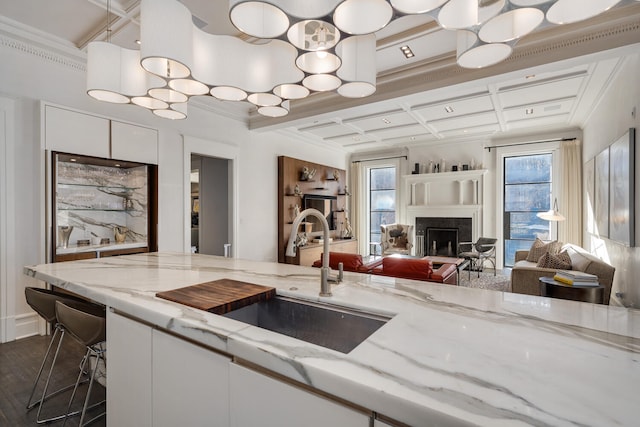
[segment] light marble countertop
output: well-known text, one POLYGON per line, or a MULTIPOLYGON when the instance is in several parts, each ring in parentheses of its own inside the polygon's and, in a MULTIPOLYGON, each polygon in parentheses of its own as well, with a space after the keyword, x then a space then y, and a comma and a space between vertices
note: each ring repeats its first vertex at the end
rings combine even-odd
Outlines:
POLYGON ((264 367, 400 421, 417 426, 432 425, 449 426, 472 425, 497 426, 543 425, 566 426, 636 426, 640 417, 640 311, 623 308, 345 272, 345 281, 332 287, 333 297, 318 297, 320 270, 309 267, 190 254, 152 253, 24 267, 25 274, 79 294, 140 319, 264 367), (276 287, 279 294, 394 315, 391 320, 351 352, 344 354, 196 309, 156 298, 154 293, 224 278, 276 287))

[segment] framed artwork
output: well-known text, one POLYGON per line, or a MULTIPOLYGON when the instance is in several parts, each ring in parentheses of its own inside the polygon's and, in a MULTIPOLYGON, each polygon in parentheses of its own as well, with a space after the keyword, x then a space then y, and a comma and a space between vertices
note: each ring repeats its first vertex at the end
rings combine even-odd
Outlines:
POLYGON ((610 146, 610 183, 609 194, 610 200, 609 223, 609 238, 620 243, 630 246, 635 246, 635 215, 634 211, 635 203, 635 129, 632 128, 610 146))
POLYGON ((607 147, 595 157, 595 220, 594 222, 595 226, 594 233, 601 237, 608 237, 609 233, 609 147, 607 147))
POLYGON ((584 193, 585 216, 585 221, 587 232, 592 234, 595 233, 595 160, 593 157, 583 165, 584 188, 585 194, 584 193))

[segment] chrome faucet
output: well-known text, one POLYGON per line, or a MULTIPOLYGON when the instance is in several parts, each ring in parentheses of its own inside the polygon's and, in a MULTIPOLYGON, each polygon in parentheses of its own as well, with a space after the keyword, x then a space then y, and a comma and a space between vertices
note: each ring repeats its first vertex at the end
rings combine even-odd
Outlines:
POLYGON ((303 211, 298 214, 293 221, 292 230, 286 250, 286 256, 293 257, 296 255, 296 247, 294 243, 296 238, 298 228, 303 220, 309 215, 317 217, 321 222, 323 229, 323 261, 321 269, 321 283, 320 296, 332 296, 329 282, 340 282, 343 276, 342 263, 339 264, 339 272, 336 278, 330 277, 329 258, 329 225, 324 215, 318 210, 310 208, 303 211))

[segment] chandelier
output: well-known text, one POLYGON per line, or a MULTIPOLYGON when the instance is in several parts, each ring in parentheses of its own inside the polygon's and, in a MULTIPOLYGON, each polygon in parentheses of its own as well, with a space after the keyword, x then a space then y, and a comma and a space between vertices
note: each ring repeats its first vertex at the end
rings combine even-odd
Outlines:
POLYGON ((196 27, 186 6, 176 0, 141 0, 141 50, 124 49, 107 41, 89 42, 87 56, 87 93, 98 100, 115 103, 131 103, 148 109, 158 116, 170 119, 182 119, 187 117, 187 101, 193 96, 209 96, 226 101, 249 101, 263 116, 276 117, 288 115, 291 100, 304 98, 315 92, 335 91, 344 97, 357 98, 369 96, 376 91, 376 39, 374 33, 386 26, 394 19, 408 15, 429 14, 443 28, 457 31, 457 65, 466 68, 483 68, 497 63, 509 57, 517 40, 541 26, 574 23, 597 15, 616 5, 622 0, 311 0, 229 0, 229 17, 235 28, 256 39, 251 43, 232 36, 210 34, 196 27))

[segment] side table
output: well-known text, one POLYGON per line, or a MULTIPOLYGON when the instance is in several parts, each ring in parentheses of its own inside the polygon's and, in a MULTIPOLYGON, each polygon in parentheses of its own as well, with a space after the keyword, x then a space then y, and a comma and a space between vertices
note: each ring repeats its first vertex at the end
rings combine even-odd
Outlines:
POLYGON ((604 286, 598 284, 598 286, 573 286, 565 284, 548 277, 539 277, 541 296, 578 301, 603 304, 604 286))

